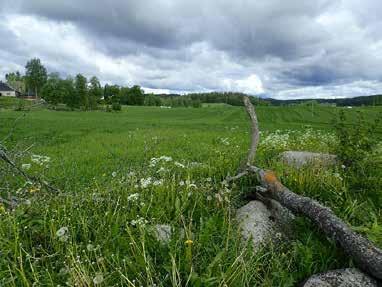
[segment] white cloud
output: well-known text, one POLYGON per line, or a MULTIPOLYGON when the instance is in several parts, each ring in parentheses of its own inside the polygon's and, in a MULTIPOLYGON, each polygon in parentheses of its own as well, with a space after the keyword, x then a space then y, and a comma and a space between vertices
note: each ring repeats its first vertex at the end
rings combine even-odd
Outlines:
POLYGON ((8 72, 22 69, 28 59, 38 56, 50 71, 59 72, 64 75, 82 73, 89 77, 95 75, 105 82, 123 85, 139 84, 148 91, 161 92, 235 91, 258 95, 263 94, 280 98, 303 97, 347 97, 381 92, 382 67, 382 20, 378 17, 382 12, 382 5, 376 0, 365 0, 361 6, 357 1, 321 0, 307 3, 295 0, 282 3, 276 0, 250 1, 200 1, 164 0, 154 4, 145 0, 136 2, 132 1, 116 0, 106 7, 90 0, 69 0, 60 2, 40 0, 29 1, 19 0, 13 5, 10 0, 6 0, 1 11, 0 36, 8 41, 0 42, 0 77, 8 72), (157 12, 147 17, 148 8, 157 12))

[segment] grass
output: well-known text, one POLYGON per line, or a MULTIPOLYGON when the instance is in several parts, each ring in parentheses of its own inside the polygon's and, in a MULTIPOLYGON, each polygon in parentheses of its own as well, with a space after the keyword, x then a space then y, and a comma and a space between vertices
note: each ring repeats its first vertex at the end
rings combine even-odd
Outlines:
MULTIPOLYGON (((249 145, 249 124, 243 108, 221 105, 214 105, 202 108, 123 107, 122 112, 64 112, 35 108, 27 112, 14 112, 9 105, 0 111, 0 137, 19 164, 31 164, 29 172, 47 179, 62 190, 58 195, 24 182, 22 178, 13 175, 4 165, 0 165, 0 193, 4 198, 13 193, 23 200, 15 210, 10 210, 4 205, 0 205, 0 286, 94 286, 293 286, 314 273, 353 265, 350 260, 305 219, 297 218, 294 237, 277 245, 270 244, 254 253, 251 245, 240 241, 234 210, 245 203, 244 195, 254 183, 252 179, 245 179, 233 186, 226 186, 220 182, 229 174, 234 174, 249 145), (170 224, 173 234, 169 243, 165 245, 155 239, 154 224, 170 224), (31 160, 31 154, 47 155, 51 160, 45 163, 31 160)), ((274 169, 285 184, 297 193, 306 194, 330 206, 338 215, 381 247, 382 243, 381 206, 372 202, 369 196, 355 192, 350 186, 340 166, 329 169, 310 167, 297 171, 281 164, 276 157, 283 150, 294 149, 333 152, 336 144, 331 123, 339 108, 317 106, 312 112, 311 107, 293 106, 289 107, 258 107, 257 111, 262 132, 257 161, 260 166, 274 169)), ((382 109, 373 107, 364 107, 345 111, 352 116, 359 110, 371 121, 382 109)), ((376 182, 370 189, 380 198, 380 180, 376 182)))

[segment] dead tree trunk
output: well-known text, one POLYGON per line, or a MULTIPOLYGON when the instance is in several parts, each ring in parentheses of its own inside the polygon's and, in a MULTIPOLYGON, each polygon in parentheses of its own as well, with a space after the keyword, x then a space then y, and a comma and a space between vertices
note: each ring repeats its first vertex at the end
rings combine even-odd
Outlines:
POLYGON ((333 213, 330 208, 324 206, 313 199, 296 194, 291 191, 280 182, 272 171, 266 171, 258 167, 250 165, 254 158, 259 138, 258 124, 254 108, 249 99, 245 96, 244 101, 246 109, 250 117, 252 126, 251 148, 250 148, 247 160, 247 167, 236 176, 228 180, 235 180, 250 173, 255 174, 260 178, 261 187, 256 190, 262 195, 258 198, 271 198, 277 201, 282 205, 295 213, 303 215, 309 218, 323 232, 330 238, 336 241, 348 255, 352 257, 356 265, 364 271, 382 281, 382 250, 377 247, 369 240, 351 230, 351 228, 333 213))

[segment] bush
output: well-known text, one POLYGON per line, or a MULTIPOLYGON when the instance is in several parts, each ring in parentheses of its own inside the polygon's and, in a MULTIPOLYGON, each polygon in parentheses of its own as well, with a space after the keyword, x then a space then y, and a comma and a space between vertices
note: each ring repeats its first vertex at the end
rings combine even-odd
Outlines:
POLYGON ((350 190, 354 193, 360 195, 365 199, 369 198, 376 204, 382 204, 382 198, 380 188, 382 184, 382 170, 381 159, 382 149, 379 145, 378 133, 376 133, 376 129, 380 120, 380 116, 372 123, 366 122, 361 112, 357 112, 356 123, 350 123, 346 117, 343 109, 335 123, 335 130, 339 141, 336 149, 336 153, 343 167, 343 176, 346 180, 350 190))
POLYGON ((112 105, 112 110, 117 111, 121 111, 121 104, 118 102, 113 102, 112 105))

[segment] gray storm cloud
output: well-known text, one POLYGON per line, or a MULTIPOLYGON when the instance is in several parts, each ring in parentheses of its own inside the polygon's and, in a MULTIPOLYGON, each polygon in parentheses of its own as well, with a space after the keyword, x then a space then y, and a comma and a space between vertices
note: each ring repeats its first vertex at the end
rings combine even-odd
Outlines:
POLYGON ((121 84, 139 84, 153 91, 195 92, 199 91, 230 90, 281 98, 348 97, 380 92, 382 79, 382 22, 379 17, 382 13, 382 5, 379 0, 357 1, 353 0, 341 1, 278 1, 274 0, 252 1, 181 1, 177 0, 139 1, 114 0, 108 1, 89 1, 3 0, 1 11, 0 36, 8 40, 0 44, 0 73, 22 68, 28 58, 34 56, 40 57, 49 69, 65 74, 83 73, 87 75, 96 75, 105 81, 121 84))

